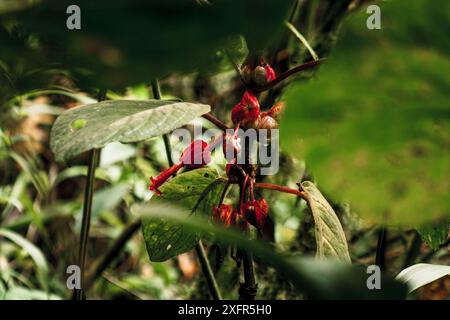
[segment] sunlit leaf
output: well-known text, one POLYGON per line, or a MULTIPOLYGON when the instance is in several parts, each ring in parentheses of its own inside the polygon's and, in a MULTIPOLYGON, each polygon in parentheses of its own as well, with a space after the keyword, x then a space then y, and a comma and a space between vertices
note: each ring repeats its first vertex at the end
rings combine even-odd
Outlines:
POLYGON ((58 161, 65 161, 85 151, 95 148, 100 148, 111 142, 122 142, 127 143, 140 141, 167 133, 210 111, 210 106, 200 104, 154 100, 113 100, 82 106, 68 110, 58 117, 53 126, 50 139, 51 147, 58 161))
POLYGON ((350 262, 350 258, 346 238, 340 222, 333 209, 317 188, 312 182, 306 181, 301 183, 301 186, 305 193, 308 204, 311 209, 314 220, 317 249, 317 257, 322 259, 326 257, 331 257, 339 259, 346 262, 350 262))
POLYGON ((450 276, 450 266, 427 264, 421 263, 409 267, 403 270, 396 276, 396 280, 403 282, 407 284, 409 288, 409 293, 427 284, 446 276, 450 276))

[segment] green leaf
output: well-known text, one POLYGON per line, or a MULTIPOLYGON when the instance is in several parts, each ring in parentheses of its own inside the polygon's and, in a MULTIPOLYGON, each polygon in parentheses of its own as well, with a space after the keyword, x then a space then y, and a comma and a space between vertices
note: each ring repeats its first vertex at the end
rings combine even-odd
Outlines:
POLYGON ((350 203, 352 210, 369 222, 408 226, 417 225, 449 216, 448 190, 450 154, 449 150, 450 132, 450 89, 450 61, 446 55, 450 48, 450 42, 444 31, 450 27, 446 14, 450 9, 450 1, 438 5, 426 0, 392 1, 380 3, 382 15, 382 30, 370 30, 366 28, 367 13, 363 10, 345 21, 337 38, 337 46, 315 79, 305 83, 292 85, 285 93, 286 112, 280 126, 280 145, 298 157, 306 160, 306 164, 324 191, 333 195, 336 200, 350 203), (404 15, 413 10, 421 15, 404 15))
MULTIPOLYGON (((81 9, 81 31, 68 29, 65 24, 67 16, 66 9, 74 1, 64 0, 43 0, 35 4, 35 9, 27 11, 17 17, 24 31, 30 31, 36 34, 35 38, 42 39, 45 44, 57 44, 57 48, 52 48, 51 58, 41 49, 44 62, 68 65, 74 78, 83 86, 101 86, 113 89, 148 81, 155 77, 162 77, 173 72, 214 71, 218 60, 217 52, 223 48, 229 37, 243 35, 252 51, 265 49, 282 26, 282 22, 286 17, 291 1, 228 0, 211 1, 210 5, 200 6, 196 1, 176 0, 167 1, 163 0, 142 1, 138 0, 117 0, 106 5, 88 0, 79 0, 75 2, 81 9)), ((14 57, 23 57, 27 51, 15 50, 7 50, 2 46, 0 53, 0 61, 4 55, 10 60, 14 61, 14 57)))
POLYGON ((278 252, 274 248, 261 241, 248 239, 241 233, 231 228, 226 229, 216 225, 209 224, 207 220, 199 216, 192 216, 186 215, 186 211, 171 204, 162 202, 160 203, 148 203, 136 204, 131 207, 132 213, 143 218, 161 219, 196 233, 211 233, 224 244, 235 245, 239 248, 253 253, 262 262, 273 267, 285 277, 293 282, 298 288, 306 293, 308 297, 319 299, 403 299, 406 295, 406 286, 382 275, 380 290, 368 290, 366 283, 368 276, 364 267, 354 266, 331 259, 321 260, 303 257, 294 257, 278 252))
POLYGON ((418 228, 417 229, 421 237, 423 242, 425 242, 428 246, 434 250, 437 250, 448 238, 450 223, 447 219, 446 221, 436 224, 430 224, 424 225, 418 228))
POLYGON ((312 182, 306 181, 301 183, 301 186, 306 195, 306 199, 313 215, 315 227, 315 234, 317 246, 317 257, 321 259, 328 257, 336 258, 345 262, 350 262, 351 260, 349 254, 346 238, 342 227, 339 220, 331 206, 312 182))
POLYGON ((53 126, 50 139, 51 148, 55 155, 57 161, 65 161, 85 151, 95 148, 100 148, 109 143, 116 141, 126 143, 136 142, 167 133, 210 111, 209 105, 157 100, 113 100, 82 106, 68 110, 58 117, 53 126))
MULTIPOLYGON (((197 212, 212 212, 212 205, 218 201, 224 186, 224 180, 220 179, 216 170, 206 168, 191 171, 178 175, 167 182, 160 188, 162 195, 155 199, 153 198, 150 205, 162 203, 175 203, 184 208, 183 215, 190 217, 197 212)), ((193 249, 200 239, 200 234, 187 229, 182 225, 172 223, 164 219, 149 219, 143 221, 142 230, 150 260, 158 262, 163 261, 187 251, 193 249)))
POLYGON ((420 263, 409 267, 403 270, 396 276, 396 280, 403 282, 407 284, 409 288, 409 293, 427 284, 446 276, 450 275, 450 266, 428 264, 420 263))
POLYGON ((44 255, 41 250, 28 240, 19 234, 9 230, 4 229, 0 229, 0 236, 7 238, 13 242, 27 252, 36 264, 37 270, 38 279, 43 289, 46 290, 48 289, 47 283, 48 279, 48 265, 44 255))

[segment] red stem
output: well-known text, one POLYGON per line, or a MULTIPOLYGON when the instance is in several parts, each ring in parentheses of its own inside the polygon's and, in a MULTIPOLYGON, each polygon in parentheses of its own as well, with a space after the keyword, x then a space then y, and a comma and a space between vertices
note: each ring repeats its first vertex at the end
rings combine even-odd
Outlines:
POLYGON ((229 129, 226 124, 212 114, 210 113, 206 113, 201 116, 214 124, 219 128, 224 131, 225 131, 228 129, 229 129))
POLYGON ((276 78, 270 82, 262 86, 255 86, 250 89, 255 93, 266 91, 272 88, 279 83, 289 77, 301 71, 316 67, 317 66, 323 63, 326 59, 320 59, 318 60, 310 61, 298 66, 292 68, 281 74, 276 78))
POLYGON ((277 185, 269 183, 255 183, 254 186, 255 188, 259 188, 273 190, 286 193, 293 194, 305 199, 305 193, 302 191, 296 189, 292 189, 287 187, 277 185))

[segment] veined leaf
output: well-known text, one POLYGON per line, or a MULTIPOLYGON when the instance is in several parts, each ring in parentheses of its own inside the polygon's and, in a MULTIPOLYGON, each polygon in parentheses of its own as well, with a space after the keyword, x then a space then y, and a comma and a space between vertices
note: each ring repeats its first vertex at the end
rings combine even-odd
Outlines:
MULTIPOLYGON (((212 212, 212 205, 218 201, 224 185, 224 181, 220 179, 217 171, 209 168, 204 168, 191 171, 178 175, 163 185, 160 189, 162 193, 160 197, 151 199, 151 205, 154 203, 176 203, 184 208, 184 215, 188 217, 198 212, 212 212)), ((178 224, 174 224, 164 219, 147 219, 143 221, 142 229, 148 252, 151 261, 164 261, 179 254, 193 249, 200 239, 200 234, 187 229, 182 225, 178 224)))
POLYGON ((409 267, 403 270, 396 276, 396 280, 398 280, 407 284, 409 288, 409 293, 427 284, 446 276, 450 275, 450 266, 428 264, 420 263, 409 267))
POLYGON ((315 226, 315 234, 317 246, 317 258, 333 257, 346 262, 351 262, 348 247, 344 232, 338 218, 331 206, 312 182, 306 181, 300 184, 301 185, 306 194, 306 199, 313 215, 315 226))
POLYGON ((158 100, 113 100, 92 104, 70 109, 57 118, 51 132, 51 148, 55 154, 57 161, 65 161, 85 151, 95 148, 100 148, 109 143, 116 141, 126 143, 136 142, 167 133, 210 111, 209 105, 158 100))
POLYGON ((273 267, 291 281, 309 297, 319 299, 403 299, 406 295, 406 285, 382 276, 381 290, 369 290, 366 285, 367 275, 365 268, 351 265, 332 259, 317 260, 305 257, 292 257, 277 251, 263 242, 246 238, 243 234, 231 228, 226 229, 222 227, 209 224, 207 220, 198 216, 187 216, 185 210, 168 203, 148 203, 136 204, 130 208, 133 213, 143 218, 161 219, 195 233, 211 233, 224 244, 235 245, 241 249, 251 252, 261 261, 273 267))

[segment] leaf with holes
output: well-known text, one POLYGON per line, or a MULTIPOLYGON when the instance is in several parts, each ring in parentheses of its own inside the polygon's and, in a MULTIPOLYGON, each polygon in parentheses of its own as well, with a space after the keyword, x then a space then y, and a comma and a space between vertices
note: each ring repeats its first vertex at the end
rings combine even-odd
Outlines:
MULTIPOLYGON (((207 168, 186 172, 175 177, 166 183, 160 189, 163 195, 151 201, 157 203, 175 203, 184 208, 186 216, 188 216, 197 212, 211 212, 213 204, 218 201, 224 186, 224 180, 219 177, 217 171, 207 168)), ((146 244, 149 257, 151 261, 163 261, 187 251, 193 249, 200 239, 200 233, 193 232, 187 229, 181 224, 175 224, 162 219, 145 219, 142 226, 143 234, 146 244)))
POLYGON ((51 149, 55 153, 57 161, 65 161, 85 151, 95 148, 100 148, 109 143, 116 141, 126 143, 137 142, 167 133, 210 111, 210 106, 201 104, 156 100, 115 100, 91 104, 71 109, 65 112, 57 118, 51 132, 51 149))
POLYGON ((321 258, 330 257, 334 257, 347 262, 351 262, 350 258, 346 238, 342 227, 337 216, 331 206, 312 182, 306 181, 300 184, 306 195, 306 199, 313 215, 315 226, 315 234, 317 246, 317 257, 321 258))

